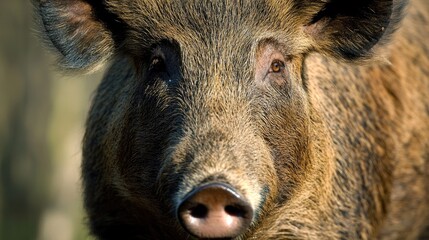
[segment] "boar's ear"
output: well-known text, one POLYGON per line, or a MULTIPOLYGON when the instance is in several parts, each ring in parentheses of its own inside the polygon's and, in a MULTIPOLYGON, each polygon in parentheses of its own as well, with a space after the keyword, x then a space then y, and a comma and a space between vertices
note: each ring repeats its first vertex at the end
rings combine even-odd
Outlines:
MULTIPOLYGON (((390 34, 394 31, 402 17, 402 11, 406 1, 396 4, 397 0, 320 0, 316 1, 310 0, 304 0, 307 4, 308 9, 317 9, 305 27, 305 31, 312 37, 316 50, 327 53, 341 59, 350 60, 365 58, 370 56, 373 48, 380 40, 388 39, 390 34)), ((300 5, 305 4, 301 1, 300 5)))
POLYGON ((58 51, 59 55, 60 65, 68 69, 80 69, 89 70, 94 68, 99 64, 107 60, 113 53, 115 44, 113 39, 111 26, 108 25, 113 20, 103 21, 103 19, 109 19, 108 13, 105 9, 101 0, 33 0, 40 24, 42 25, 43 33, 47 39, 48 44, 58 51))

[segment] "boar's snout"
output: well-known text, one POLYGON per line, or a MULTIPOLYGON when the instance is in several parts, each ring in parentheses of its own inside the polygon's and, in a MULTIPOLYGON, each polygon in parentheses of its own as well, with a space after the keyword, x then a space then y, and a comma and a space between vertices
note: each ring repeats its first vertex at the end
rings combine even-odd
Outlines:
POLYGON ((253 210, 249 203, 231 186, 223 183, 212 183, 198 187, 185 196, 184 200, 180 204, 178 208, 177 215, 182 226, 191 234, 200 238, 226 238, 235 237, 247 230, 253 218, 253 210))

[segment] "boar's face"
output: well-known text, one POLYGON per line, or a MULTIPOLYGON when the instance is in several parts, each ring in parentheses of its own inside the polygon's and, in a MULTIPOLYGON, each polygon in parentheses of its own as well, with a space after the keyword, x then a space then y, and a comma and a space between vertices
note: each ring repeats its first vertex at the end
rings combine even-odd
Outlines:
MULTIPOLYGON (((281 28, 279 21, 266 21, 264 15, 253 11, 262 7, 210 6, 200 9, 192 5, 186 7, 180 6, 183 12, 178 17, 176 12, 162 14, 162 18, 147 22, 145 27, 139 26, 128 38, 130 51, 133 55, 133 62, 136 66, 135 78, 128 80, 134 92, 128 120, 122 124, 120 149, 126 149, 115 161, 115 167, 121 170, 115 178, 124 181, 124 189, 136 198, 146 197, 149 193, 142 193, 141 189, 151 189, 150 195, 156 195, 165 210, 182 220, 180 206, 189 196, 199 192, 201 187, 213 184, 227 186, 242 199, 242 215, 246 220, 244 224, 256 223, 269 208, 270 202, 285 200, 293 186, 298 183, 300 173, 305 167, 307 146, 308 110, 306 95, 301 79, 301 67, 302 57, 291 53, 303 46, 295 46, 292 38, 283 39, 268 30, 281 28), (142 36, 140 29, 151 32, 142 36), (212 15, 204 18, 204 13, 212 15), (142 38, 147 40, 142 45, 142 38)), ((193 234, 203 237, 218 235, 205 235, 197 230, 190 230, 193 234)), ((191 203, 189 208, 196 207, 191 203)))
POLYGON ((62 56, 60 60, 64 67, 74 69, 92 69, 107 59, 116 59, 99 89, 89 118, 85 140, 83 171, 86 205, 94 233, 104 237, 115 233, 119 236, 173 236, 184 233, 178 222, 191 234, 200 237, 233 237, 251 232, 277 204, 281 204, 291 198, 305 176, 306 169, 311 163, 310 115, 311 109, 304 71, 303 60, 310 51, 318 51, 341 59, 352 60, 369 56, 373 45, 380 39, 388 23, 391 1, 357 1, 350 4, 359 11, 350 13, 350 8, 334 1, 326 4, 309 1, 227 1, 223 2, 199 1, 93 1, 75 0, 66 2, 41 0, 35 2, 47 36, 62 56), (362 31, 351 31, 346 38, 337 31, 351 24, 362 31), (365 12, 369 8, 378 10, 376 15, 365 12), (371 25, 365 25, 368 21, 377 22, 371 25))

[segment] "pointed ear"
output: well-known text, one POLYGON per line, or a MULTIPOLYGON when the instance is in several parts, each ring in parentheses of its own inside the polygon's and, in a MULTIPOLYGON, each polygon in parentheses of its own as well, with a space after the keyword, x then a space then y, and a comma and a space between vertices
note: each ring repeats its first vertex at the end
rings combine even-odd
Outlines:
POLYGON ((114 42, 111 30, 102 19, 103 12, 101 3, 92 3, 103 1, 81 0, 33 0, 45 36, 49 43, 59 54, 60 65, 68 69, 78 69, 91 70, 108 59, 114 53, 114 42))
POLYGON ((310 35, 315 49, 320 52, 326 53, 337 58, 348 60, 355 60, 370 57, 374 46, 382 40, 386 39, 393 33, 402 17, 402 11, 407 1, 400 2, 396 0, 329 0, 327 1, 315 1, 311 4, 313 9, 317 9, 314 2, 319 2, 319 7, 316 13, 312 17, 310 21, 304 28, 306 33, 310 35))

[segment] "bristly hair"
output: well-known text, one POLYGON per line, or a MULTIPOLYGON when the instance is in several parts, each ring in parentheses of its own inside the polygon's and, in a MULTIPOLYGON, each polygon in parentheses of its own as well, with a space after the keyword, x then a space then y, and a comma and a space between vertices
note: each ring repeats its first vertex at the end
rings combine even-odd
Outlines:
POLYGON ((47 46, 57 53, 59 66, 67 70, 79 70, 90 71, 96 69, 114 54, 125 34, 126 25, 111 13, 107 11, 103 1, 93 1, 71 0, 66 2, 60 1, 32 0, 33 5, 36 13, 36 20, 42 32, 42 37, 47 46))
POLYGON ((313 38, 315 50, 325 53, 339 59, 350 61, 355 60, 364 60, 372 57, 375 45, 387 43, 391 36, 398 27, 403 17, 404 8, 407 4, 408 0, 386 0, 382 1, 370 0, 349 1, 345 2, 340 0, 332 0, 330 1, 295 1, 295 11, 300 12, 305 16, 312 14, 307 23, 305 29, 308 34, 313 38))

